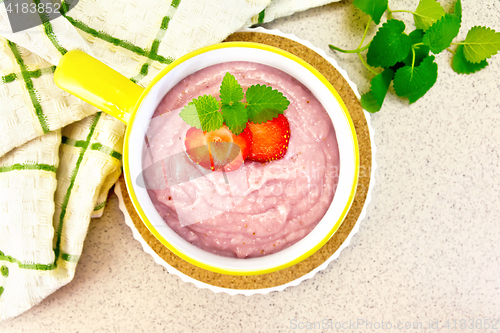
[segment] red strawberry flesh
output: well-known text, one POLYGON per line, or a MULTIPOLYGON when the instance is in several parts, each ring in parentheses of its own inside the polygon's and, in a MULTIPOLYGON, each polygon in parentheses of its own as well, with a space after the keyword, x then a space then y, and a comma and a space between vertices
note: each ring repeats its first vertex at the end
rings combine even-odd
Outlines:
POLYGON ((249 128, 252 133, 252 137, 253 143, 251 147, 248 159, 253 161, 264 162, 281 159, 286 154, 290 138, 290 127, 287 119, 282 113, 278 117, 264 123, 258 124, 249 122, 247 128, 249 128))

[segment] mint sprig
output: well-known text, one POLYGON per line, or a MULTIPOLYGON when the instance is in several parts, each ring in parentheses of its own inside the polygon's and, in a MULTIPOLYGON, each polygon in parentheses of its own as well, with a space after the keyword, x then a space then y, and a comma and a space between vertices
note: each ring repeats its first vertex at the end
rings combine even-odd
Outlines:
POLYGON ((500 33, 496 32, 492 29, 486 27, 474 26, 469 31, 464 42, 459 44, 464 45, 464 54, 466 59, 470 62, 475 63, 479 63, 489 58, 497 53, 500 49, 500 33))
POLYGON ((414 22, 417 29, 427 30, 431 26, 438 20, 445 15, 445 11, 441 6, 436 0, 421 0, 413 15, 414 15, 414 22))
POLYGON ((279 116, 283 111, 287 109, 289 102, 285 96, 280 92, 268 86, 256 84, 249 87, 246 92, 248 118, 250 122, 261 124, 279 116))
POLYGON ((232 105, 224 104, 223 103, 221 109, 224 120, 226 124, 231 131, 232 132, 237 135, 241 133, 245 129, 248 118, 247 111, 245 107, 242 102, 238 102, 232 105))
POLYGON ((408 66, 415 65, 413 66, 418 66, 429 54, 430 49, 427 45, 423 45, 423 38, 424 34, 423 30, 417 29, 413 31, 409 34, 412 41, 412 50, 414 52, 409 52, 406 59, 404 60, 404 64, 408 66), (415 48, 414 45, 418 45, 415 48))
POLYGON ((486 60, 484 60, 479 63, 474 63, 470 62, 465 58, 464 51, 464 45, 459 45, 456 50, 456 52, 453 58, 452 67, 454 71, 460 74, 469 74, 474 73, 486 67, 488 64, 486 60))
POLYGON ((221 102, 227 105, 231 105, 236 102, 238 102, 242 100, 244 96, 243 90, 241 86, 237 81, 235 77, 228 72, 227 72, 224 77, 221 84, 220 90, 220 94, 221 102))
POLYGON ((380 110, 381 107, 386 95, 389 88, 390 84, 394 77, 394 72, 392 69, 388 68, 381 73, 375 76, 371 81, 371 91, 361 96, 361 103, 367 111, 374 112, 380 110))
POLYGON ((395 73, 394 80, 394 88, 397 95, 401 97, 405 97, 409 99, 410 104, 413 103, 423 96, 436 82, 438 73, 438 65, 434 62, 435 56, 428 56, 417 66, 405 66, 401 68, 395 73))
POLYGON ((415 102, 427 93, 437 80, 437 65, 434 61, 435 57, 429 53, 438 54, 445 50, 450 51, 453 55, 452 67, 455 72, 462 74, 471 74, 484 68, 489 64, 486 60, 500 51, 500 33, 490 28, 479 26, 472 27, 463 42, 453 42, 461 29, 462 13, 461 0, 457 0, 453 9, 453 13, 446 13, 437 0, 420 0, 417 7, 414 11, 406 10, 391 10, 387 0, 355 0, 354 5, 363 12, 370 16, 359 46, 353 50, 346 50, 330 45, 332 50, 348 53, 357 53, 363 64, 376 76, 372 79, 370 91, 362 96, 361 101, 362 107, 371 112, 376 112, 381 109, 384 99, 392 81, 396 95, 409 99, 410 104, 415 102), (363 46, 369 26, 373 20, 378 25, 382 16, 387 10, 387 21, 379 28, 372 41, 363 46), (394 19, 394 13, 412 13, 416 29, 406 35, 406 26, 403 21, 394 19), (368 48, 366 63, 361 53, 368 48), (456 50, 449 49, 451 45, 457 45, 456 50), (383 71, 377 70, 371 67, 380 67, 383 71))
POLYGON ((189 125, 207 132, 216 130, 222 127, 224 122, 233 134, 238 135, 242 133, 245 128, 248 121, 256 123, 263 123, 273 119, 284 113, 290 103, 286 97, 279 91, 268 86, 259 84, 250 86, 245 93, 246 98, 246 102, 241 102, 244 96, 243 90, 241 86, 233 75, 227 72, 222 81, 220 89, 220 101, 210 95, 204 95, 194 99, 185 107, 180 111, 180 117, 189 125))
POLYGON ((223 124, 223 116, 218 112, 219 108, 219 103, 213 96, 207 95, 203 95, 189 103, 181 112, 181 116, 184 121, 194 127, 208 131, 212 131, 220 128, 223 124))
POLYGON ((354 5, 366 14, 370 16, 376 24, 379 24, 382 16, 388 7, 388 0, 374 1, 358 0, 354 0, 354 5))
POLYGON ((446 14, 427 29, 424 35, 422 40, 424 44, 429 47, 431 52, 438 54, 450 46, 454 38, 458 35, 460 28, 461 24, 461 20, 454 14, 446 14))
POLYGON ((405 59, 411 49, 412 43, 411 38, 404 33, 405 27, 404 22, 397 20, 390 20, 385 23, 382 26, 378 31, 372 41, 368 50, 367 57, 367 61, 370 66, 388 68, 405 59))

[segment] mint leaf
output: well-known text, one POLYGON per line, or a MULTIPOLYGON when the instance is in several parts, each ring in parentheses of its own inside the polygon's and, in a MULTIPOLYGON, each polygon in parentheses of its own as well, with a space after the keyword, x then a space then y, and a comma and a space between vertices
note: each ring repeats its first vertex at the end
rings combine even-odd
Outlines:
POLYGON ((224 77, 221 84, 220 91, 220 96, 222 104, 230 104, 241 101, 243 98, 243 90, 241 86, 233 75, 227 72, 224 77))
POLYGON ((461 24, 460 20, 456 15, 452 14, 447 14, 440 19, 430 27, 426 31, 422 41, 425 45, 429 46, 430 50, 435 54, 437 54, 441 52, 451 45, 451 43, 458 34, 461 24))
POLYGON ((182 119, 189 125, 198 129, 202 129, 200 118, 198 114, 197 109, 195 105, 191 103, 188 104, 188 105, 183 108, 179 114, 182 119))
POLYGON ((411 105, 413 103, 423 96, 436 82, 438 71, 438 65, 434 62, 435 56, 428 56, 421 62, 419 66, 413 68, 410 66, 405 66, 401 68, 395 73, 393 86, 397 95, 401 97, 407 97, 411 105))
POLYGON ((248 118, 247 111, 242 102, 237 102, 231 105, 227 104, 223 104, 221 109, 225 123, 233 134, 238 135, 245 129, 248 118))
POLYGON ((497 53, 500 49, 500 33, 496 32, 492 29, 486 27, 478 26, 473 26, 469 31, 464 42, 464 54, 466 59, 470 62, 474 63, 478 63, 489 58, 497 53))
POLYGON ((453 57, 452 66, 453 70, 457 73, 462 74, 469 74, 474 73, 486 67, 488 64, 486 60, 484 60, 478 63, 472 63, 468 61, 465 57, 464 52, 464 45, 459 45, 453 57))
POLYGON ((279 116, 279 114, 283 114, 282 110, 281 112, 275 109, 269 108, 267 109, 263 109, 256 114, 252 116, 252 118, 249 117, 249 121, 258 124, 264 123, 275 118, 279 116))
POLYGON ((398 61, 402 61, 407 57, 408 53, 411 49, 412 42, 410 37, 404 33, 405 25, 402 21, 396 20, 389 20, 380 27, 370 44, 367 55, 367 61, 370 66, 377 67, 382 67, 386 68, 395 65, 398 61))
POLYGON ((240 101, 244 98, 243 90, 241 86, 233 75, 227 72, 222 81, 220 89, 220 96, 222 104, 221 110, 223 117, 225 123, 233 134, 238 135, 245 129, 248 118, 247 111, 244 105, 240 101))
POLYGON ((220 106, 218 101, 212 95, 204 95, 195 99, 182 109, 179 115, 187 124, 207 132, 221 128, 223 124, 223 117, 219 110, 220 106))
POLYGON ((282 93, 268 86, 257 84, 249 87, 246 92, 248 120, 258 124, 269 121, 285 111, 290 103, 282 93))
MULTIPOLYGON (((429 54, 429 47, 425 45, 419 45, 415 46, 413 45, 422 43, 423 36, 424 34, 423 30, 417 29, 413 31, 409 34, 412 41, 412 47, 415 51, 415 55, 414 66, 418 66, 424 58, 425 59, 429 54)), ((408 66, 412 66, 413 60, 414 55, 411 49, 407 57, 404 61, 404 64, 408 66)))
POLYGON ((364 109, 370 112, 376 112, 380 110, 388 90, 390 84, 394 76, 394 71, 390 69, 386 69, 381 73, 377 75, 372 79, 371 84, 371 91, 361 96, 361 104, 364 109))
POLYGON ((454 14, 458 17, 461 22, 462 18, 462 11, 461 0, 457 0, 457 2, 455 4, 454 10, 454 14))
POLYGON ((379 24, 383 13, 387 10, 388 6, 388 0, 354 0, 353 4, 362 11, 366 14, 369 15, 376 24, 379 24))
POLYGON ((416 28, 419 29, 426 30, 438 20, 445 15, 445 12, 441 5, 435 0, 421 0, 414 13, 414 20, 416 28))

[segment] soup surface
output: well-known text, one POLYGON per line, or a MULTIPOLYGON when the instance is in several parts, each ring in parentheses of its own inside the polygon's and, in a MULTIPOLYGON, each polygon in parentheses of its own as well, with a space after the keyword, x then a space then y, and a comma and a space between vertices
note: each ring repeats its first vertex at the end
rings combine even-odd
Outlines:
POLYGON ((167 225, 185 240, 202 249, 223 256, 242 258, 258 257, 274 253, 292 245, 306 236, 320 221, 330 206, 337 186, 339 170, 339 153, 333 124, 325 109, 306 87, 286 73, 262 64, 246 62, 230 62, 205 68, 185 78, 167 93, 158 107, 148 129, 143 164, 144 168, 162 162, 167 157, 175 156, 168 165, 163 164, 155 175, 145 175, 145 181, 153 204, 167 225), (266 163, 246 161, 238 170, 224 173, 208 171, 193 163, 185 153, 184 140, 189 126, 179 116, 180 109, 198 96, 208 94, 218 98, 220 85, 225 73, 230 71, 245 90, 253 84, 264 84, 280 91, 289 99, 290 105, 284 113, 290 124, 290 139, 287 153, 282 159, 266 163), (154 186, 160 178, 164 178, 166 186, 154 186))

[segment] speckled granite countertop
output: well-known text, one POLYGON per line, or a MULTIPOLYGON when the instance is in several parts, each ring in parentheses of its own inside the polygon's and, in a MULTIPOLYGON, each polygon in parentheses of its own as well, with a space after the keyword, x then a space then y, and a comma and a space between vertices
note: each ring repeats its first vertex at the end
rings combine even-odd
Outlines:
MULTIPOLYGON (((124 222, 115 195, 111 196, 104 217, 92 221, 74 281, 19 317, 0 323, 0 332, 160 332, 237 332, 320 331, 320 323, 325 330, 362 331, 385 331, 382 327, 418 324, 414 329, 401 331, 432 331, 438 323, 441 332, 461 331, 460 324, 467 332, 492 331, 491 322, 500 318, 500 185, 500 56, 493 57, 487 69, 470 76, 456 75, 450 67, 451 54, 444 52, 437 57, 439 74, 437 83, 425 97, 412 105, 389 94, 381 112, 372 117, 376 143, 378 167, 373 197, 368 213, 352 243, 330 267, 313 278, 283 292, 249 297, 218 294, 197 288, 168 273, 143 251, 124 222), (316 329, 305 330, 313 322, 317 322, 316 329), (484 330, 488 319, 490 328, 484 330)), ((355 56, 329 52, 328 43, 347 48, 357 47, 365 21, 349 2, 333 4, 294 15, 266 25, 298 36, 325 50, 346 70, 363 93, 369 88, 368 73, 355 56)), ((500 2, 496 0, 463 1, 463 28, 459 36, 464 38, 468 29, 477 23, 500 31, 500 2)), ((416 7, 417 0, 399 1, 391 0, 391 9, 416 7)), ((442 0, 447 10, 454 2, 442 0)), ((399 13, 397 17, 411 19, 409 14, 399 13)))

